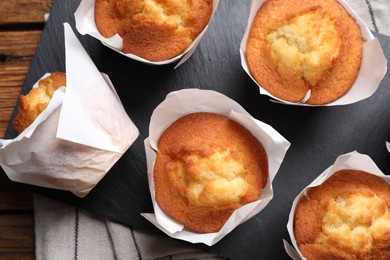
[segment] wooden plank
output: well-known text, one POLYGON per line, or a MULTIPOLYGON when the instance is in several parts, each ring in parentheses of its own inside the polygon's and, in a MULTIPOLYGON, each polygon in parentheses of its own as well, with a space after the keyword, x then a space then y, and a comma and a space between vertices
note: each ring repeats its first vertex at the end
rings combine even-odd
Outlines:
POLYGON ((33 252, 31 253, 9 253, 11 254, 4 253, 0 255, 0 260, 34 260, 35 258, 35 256, 33 252))
POLYGON ((30 252, 32 253, 4 253, 0 255, 0 260, 33 260, 35 259, 35 255, 34 252, 30 252))
MULTIPOLYGON (((34 246, 33 204, 32 193, 27 191, 18 190, 4 184, 0 184, 0 260, 35 259, 34 246)), ((0 38, 3 39, 0 43, 0 52, 1 56, 0 69, 0 137, 4 135, 9 119, 14 108, 22 85, 24 81, 41 34, 39 30, 29 32, 0 32, 0 38)))
MULTIPOLYGON (((9 212, 20 213, 24 214, 29 212, 31 214, 33 211, 33 202, 32 193, 29 191, 20 190, 16 189, 12 185, 4 183, 0 183, 0 214, 8 214, 9 212)), ((0 219, 0 227, 5 224, 4 220, 0 219)), ((9 224, 14 223, 19 223, 19 219, 15 222, 9 222, 9 224)), ((20 222, 21 226, 24 223, 20 222)))
MULTIPOLYGON (((41 30, 44 25, 44 14, 49 13, 54 0, 14 0, 10 1, 4 0, 0 2, 0 9, 4 11, 0 13, 0 122, 0 137, 3 137, 11 115, 16 103, 21 87, 23 84, 42 33, 41 30)), ((33 200, 31 192, 15 189, 12 185, 0 184, 0 260, 28 260, 35 259, 33 200)))
POLYGON ((8 124, 10 118, 16 104, 19 94, 21 88, 24 82, 27 73, 31 63, 31 59, 23 59, 19 60, 13 60, 0 63, 0 136, 3 137, 8 124))
MULTIPOLYGON (((10 231, 6 228, 12 229, 16 227, 26 227, 28 228, 33 227, 34 223, 33 219, 31 218, 31 214, 1 214, 0 217, 0 228, 7 231, 8 232, 10 231)), ((4 238, 1 232, 0 233, 0 238, 4 238)))
POLYGON ((33 202, 32 193, 28 191, 25 191, 13 189, 14 190, 5 190, 7 191, 1 190, 0 193, 0 217, 3 211, 4 212, 16 212, 21 211, 26 212, 31 211, 32 213, 33 207, 33 202))
POLYGON ((44 14, 49 13, 52 5, 53 0, 11 0, 13 1, 2 0, 0 3, 0 10, 3 10, 0 13, 0 25, 14 24, 29 23, 44 23, 44 14))
POLYGON ((0 53, 2 62, 10 59, 32 57, 35 53, 36 49, 42 33, 42 31, 38 30, 31 31, 8 31, 0 32, 0 53))
POLYGON ((1 59, 0 66, 0 137, 3 137, 13 110, 15 106, 21 87, 23 84, 41 35, 42 31, 24 31, 16 32, 10 31, 12 32, 0 32, 0 37, 3 41, 0 41, 0 55, 1 59))
POLYGON ((34 225, 33 220, 29 214, 23 214, 18 215, 14 214, 0 214, 0 255, 14 253, 33 253, 35 241, 34 240, 34 225))

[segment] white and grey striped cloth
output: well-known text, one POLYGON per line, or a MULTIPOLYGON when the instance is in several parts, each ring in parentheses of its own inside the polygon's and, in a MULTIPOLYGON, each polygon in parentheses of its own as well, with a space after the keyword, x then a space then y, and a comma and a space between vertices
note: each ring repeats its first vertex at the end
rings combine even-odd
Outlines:
MULTIPOLYGON (((219 257, 199 250, 178 241, 155 236, 146 232, 111 222, 79 209, 38 195, 34 195, 35 228, 36 260, 57 259, 65 260, 70 259, 103 259, 107 260, 114 259, 203 259, 220 259, 219 257)), ((348 0, 348 2, 372 31, 390 36, 390 0, 348 0)))
POLYGON ((115 259, 119 260, 148 259, 170 259, 174 260, 197 259, 222 259, 222 258, 200 250, 180 241, 171 239, 163 239, 166 237, 153 235, 147 232, 105 220, 85 211, 38 195, 34 195, 35 229, 36 259, 55 260, 82 260, 86 259, 97 260, 103 259, 108 260, 115 259))
POLYGON ((390 36, 390 0, 347 0, 350 5, 367 25, 372 31, 386 35, 390 36))

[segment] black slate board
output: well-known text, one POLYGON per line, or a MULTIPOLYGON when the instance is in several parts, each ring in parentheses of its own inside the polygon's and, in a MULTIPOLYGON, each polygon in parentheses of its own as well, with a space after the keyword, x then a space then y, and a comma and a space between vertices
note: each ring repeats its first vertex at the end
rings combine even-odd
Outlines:
MULTIPOLYGON (((92 37, 79 35, 74 26, 74 12, 79 4, 80 0, 56 0, 21 93, 25 94, 44 73, 59 70, 64 71, 64 49, 63 22, 70 23, 77 36, 99 69, 109 75, 129 115, 140 130, 140 135, 137 140, 96 187, 85 198, 81 199, 68 192, 15 183, 11 184, 66 203, 74 205, 123 224, 152 231, 169 239, 141 216, 140 212, 153 212, 148 187, 143 140, 147 137, 150 117, 155 107, 163 100, 169 92, 185 88, 196 88, 216 90, 237 101, 256 118, 272 126, 292 143, 283 163, 273 183, 275 194, 274 198, 262 212, 238 227, 214 246, 195 245, 233 259, 289 259, 283 248, 282 238, 289 241, 286 225, 292 201, 301 190, 333 163, 337 156, 354 150, 369 155, 384 173, 390 173, 390 155, 385 147, 385 141, 390 139, 390 80, 388 74, 374 95, 367 99, 347 106, 325 107, 304 107, 281 105, 269 101, 269 97, 258 94, 258 88, 241 67, 239 53, 239 45, 245 29, 250 5, 250 0, 220 0, 219 8, 193 56, 175 71, 173 65, 151 66, 131 60, 111 50, 92 37)), ((389 60, 390 54, 390 37, 377 35, 389 60)), ((16 134, 10 125, 5 138, 13 138, 16 134)), ((1 171, 0 178, 1 182, 10 182, 6 175, 1 171)))

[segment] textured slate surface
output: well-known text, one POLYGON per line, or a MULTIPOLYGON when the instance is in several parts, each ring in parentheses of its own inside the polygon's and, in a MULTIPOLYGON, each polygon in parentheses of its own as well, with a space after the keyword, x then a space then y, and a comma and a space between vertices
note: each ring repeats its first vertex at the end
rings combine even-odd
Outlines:
MULTIPOLYGON (((192 57, 175 71, 173 65, 151 66, 133 61, 109 49, 90 36, 80 36, 74 26, 74 12, 79 4, 79 0, 56 0, 35 57, 21 93, 26 93, 37 80, 46 72, 64 70, 63 22, 69 22, 85 48, 99 69, 109 75, 129 115, 140 130, 140 135, 133 145, 89 195, 82 200, 67 192, 15 183, 14 185, 27 189, 48 197, 80 207, 120 223, 149 230, 165 236, 141 216, 140 212, 153 212, 148 189, 143 140, 148 136, 149 121, 153 110, 165 97, 171 91, 194 87, 218 91, 237 101, 256 118, 272 126, 292 143, 284 161, 274 181, 275 196, 266 209, 250 220, 241 225, 215 245, 211 247, 197 245, 234 259, 289 259, 283 248, 282 238, 289 240, 286 228, 289 211, 293 200, 298 193, 318 175, 334 162, 337 156, 354 150, 369 155, 384 173, 390 173, 390 156, 385 147, 385 141, 390 139, 390 78, 386 76, 377 92, 370 98, 348 106, 328 107, 299 107, 282 105, 270 102, 268 97, 259 95, 258 89, 241 67, 239 53, 239 45, 245 29, 250 4, 249 0, 221 0, 216 14, 198 48, 192 57)), ((390 37, 378 35, 388 60, 390 56, 390 37)), ((15 136, 13 129, 9 127, 7 137, 15 136)), ((1 181, 9 181, 3 172, 0 176, 1 181)))

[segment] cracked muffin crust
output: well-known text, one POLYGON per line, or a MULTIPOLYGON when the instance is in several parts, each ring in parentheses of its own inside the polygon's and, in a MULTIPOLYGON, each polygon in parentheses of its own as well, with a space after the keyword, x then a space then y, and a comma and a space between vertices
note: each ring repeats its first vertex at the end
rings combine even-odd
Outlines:
POLYGON ((346 93, 354 83, 359 72, 362 58, 362 40, 359 26, 337 0, 305 0, 301 1, 283 0, 268 0, 259 9, 252 24, 247 44, 246 55, 249 69, 254 78, 263 88, 276 97, 289 102, 302 102, 310 89, 311 96, 305 103, 316 105, 326 104, 336 100, 346 93))
POLYGON ((157 157, 154 168, 155 196, 157 202, 164 212, 183 225, 189 230, 201 233, 218 232, 233 212, 241 206, 259 199, 262 189, 266 184, 268 176, 268 162, 266 153, 261 143, 244 127, 225 116, 219 114, 199 112, 186 115, 176 121, 166 129, 160 138, 158 144, 157 157))
POLYGON ((108 38, 118 34, 123 38, 123 53, 130 53, 151 61, 160 61, 172 58, 182 53, 202 31, 207 25, 211 17, 213 7, 212 0, 96 0, 95 5, 95 19, 97 27, 100 32, 104 37, 108 38))
POLYGON ((335 173, 321 185, 310 189, 306 195, 302 197, 296 208, 294 224, 294 231, 299 249, 304 257, 309 260, 314 259, 344 259, 348 260, 369 259, 390 259, 390 185, 377 176, 358 170, 343 170, 335 173))

